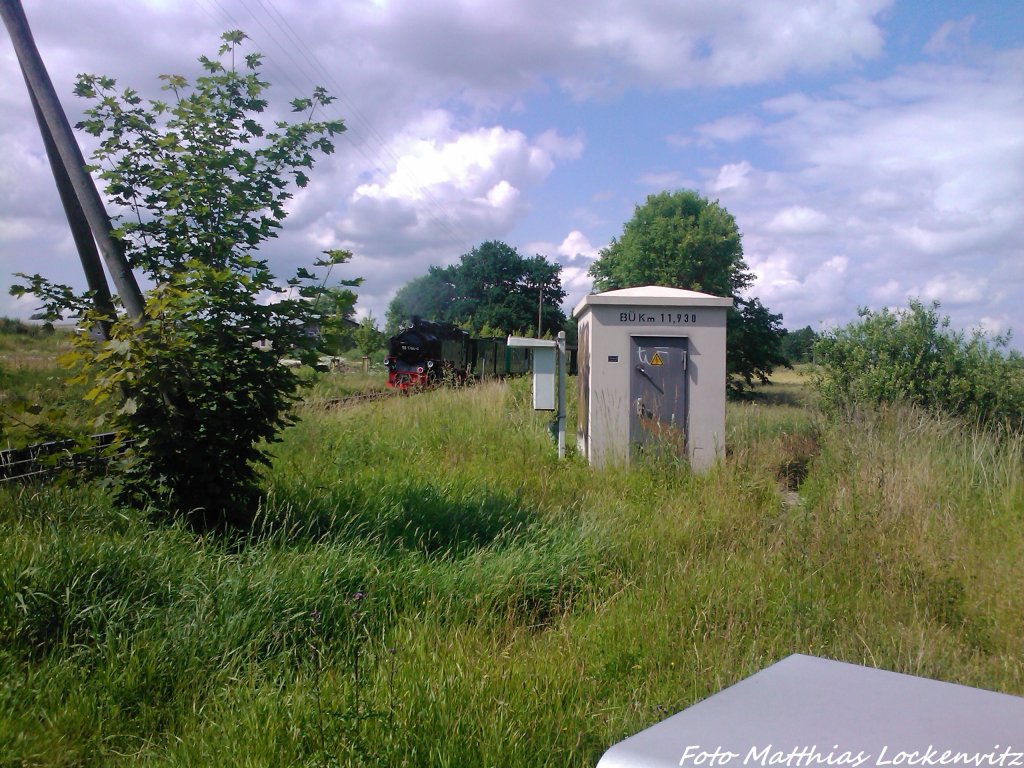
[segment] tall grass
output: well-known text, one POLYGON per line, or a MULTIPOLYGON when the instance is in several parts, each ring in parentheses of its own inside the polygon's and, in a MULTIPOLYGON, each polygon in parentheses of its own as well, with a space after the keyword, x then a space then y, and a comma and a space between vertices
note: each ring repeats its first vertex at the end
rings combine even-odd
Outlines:
POLYGON ((312 404, 329 400, 367 392, 377 392, 386 390, 387 372, 382 366, 371 366, 370 370, 364 373, 360 370, 332 371, 309 377, 309 385, 302 390, 302 397, 312 404))
POLYGON ((95 419, 101 415, 99 411, 87 405, 83 400, 84 386, 68 385, 66 372, 58 362, 58 356, 69 351, 72 329, 65 327, 47 330, 44 326, 32 325, 0 317, 0 449, 19 447, 46 440, 93 430, 95 419))
POLYGON ((593 471, 577 458, 558 463, 544 417, 529 410, 527 381, 400 398, 339 411, 310 413, 286 435, 265 478, 268 498, 250 535, 202 539, 182 528, 150 525, 145 515, 113 506, 102 487, 0 489, 0 753, 10 765, 113 765, 592 766, 608 746, 793 652, 811 653, 1015 693, 1024 693, 1024 525, 1022 437, 972 430, 955 421, 901 409, 861 415, 853 424, 824 422, 792 395, 729 406, 729 457, 700 477, 663 455, 628 470, 593 471))

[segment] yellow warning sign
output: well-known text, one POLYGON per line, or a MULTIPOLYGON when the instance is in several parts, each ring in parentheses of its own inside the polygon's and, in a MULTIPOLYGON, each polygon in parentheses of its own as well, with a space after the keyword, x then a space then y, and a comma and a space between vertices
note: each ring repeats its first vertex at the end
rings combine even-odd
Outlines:
POLYGON ((650 364, 654 366, 660 366, 664 364, 659 352, 655 352, 655 353, 651 359, 650 364))

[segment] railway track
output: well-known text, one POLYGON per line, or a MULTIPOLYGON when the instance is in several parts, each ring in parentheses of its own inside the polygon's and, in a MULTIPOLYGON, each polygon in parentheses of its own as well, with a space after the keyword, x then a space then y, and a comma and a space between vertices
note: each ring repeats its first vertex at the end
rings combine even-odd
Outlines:
MULTIPOLYGON (((115 443, 116 433, 110 432, 91 435, 85 445, 73 439, 44 442, 19 448, 0 450, 0 483, 42 479, 67 471, 82 471, 86 472, 103 468, 113 457, 105 450, 115 443)), ((295 407, 312 410, 335 410, 387 399, 396 396, 392 390, 359 393, 342 397, 298 402, 295 407)), ((122 450, 127 450, 132 440, 122 442, 122 450)))
POLYGON ((381 390, 358 393, 342 397, 317 400, 304 400, 296 405, 301 408, 326 410, 344 408, 360 404, 388 399, 397 396, 394 390, 381 390))

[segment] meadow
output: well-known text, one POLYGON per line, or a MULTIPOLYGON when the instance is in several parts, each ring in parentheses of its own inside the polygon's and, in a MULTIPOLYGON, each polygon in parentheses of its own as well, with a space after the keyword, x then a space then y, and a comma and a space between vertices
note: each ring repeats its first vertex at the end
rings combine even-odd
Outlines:
POLYGON ((86 405, 83 399, 84 388, 67 384, 65 371, 58 362, 59 357, 71 349, 70 327, 47 332, 41 327, 0 318, 0 412, 4 418, 0 422, 0 448, 15 447, 42 441, 51 437, 50 427, 58 424, 68 432, 89 431, 100 414, 86 405))
POLYGON ((545 417, 530 410, 528 381, 494 383, 330 410, 303 409, 301 422, 287 431, 265 476, 267 498, 251 533, 202 536, 113 503, 105 482, 0 486, 0 765, 593 766, 607 747, 796 651, 1022 695, 1024 687, 1024 438, 901 407, 861 412, 842 422, 826 420, 815 409, 803 374, 784 371, 756 400, 728 404, 728 457, 702 476, 663 456, 626 470, 593 471, 577 455, 558 462, 545 417))

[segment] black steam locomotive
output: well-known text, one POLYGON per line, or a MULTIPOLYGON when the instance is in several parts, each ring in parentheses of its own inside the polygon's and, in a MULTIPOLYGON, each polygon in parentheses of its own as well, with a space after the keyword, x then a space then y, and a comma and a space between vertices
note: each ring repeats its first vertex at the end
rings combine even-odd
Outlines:
POLYGON ((414 318, 410 326, 388 340, 388 356, 384 359, 388 369, 388 387, 403 390, 449 382, 464 383, 471 378, 480 379, 527 373, 531 363, 528 349, 508 347, 505 338, 473 338, 468 332, 449 323, 438 323, 414 318))

